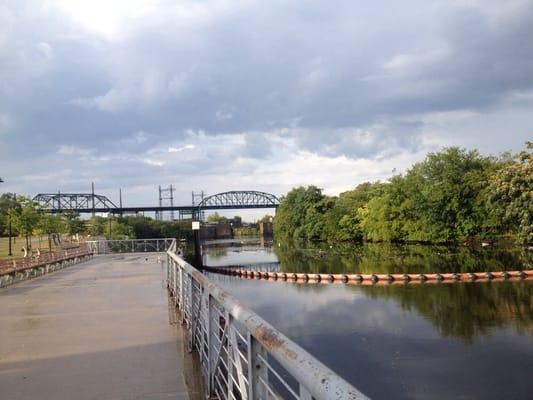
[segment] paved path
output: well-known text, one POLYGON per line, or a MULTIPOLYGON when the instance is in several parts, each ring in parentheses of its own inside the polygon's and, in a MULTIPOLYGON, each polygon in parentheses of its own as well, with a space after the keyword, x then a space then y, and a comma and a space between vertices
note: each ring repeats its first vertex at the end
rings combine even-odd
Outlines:
POLYGON ((156 255, 131 255, 102 256, 51 274, 0 290, 0 400, 56 399, 188 399, 183 377, 183 359, 181 330, 169 324, 169 312, 162 265, 156 264, 156 255))

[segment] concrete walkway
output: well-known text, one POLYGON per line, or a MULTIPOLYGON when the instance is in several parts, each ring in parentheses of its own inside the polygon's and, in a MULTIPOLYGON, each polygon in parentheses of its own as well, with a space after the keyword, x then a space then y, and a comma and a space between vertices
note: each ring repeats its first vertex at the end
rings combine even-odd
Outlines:
POLYGON ((0 399, 11 400, 34 399, 189 399, 183 377, 183 357, 181 329, 169 324, 169 311, 164 280, 164 267, 156 263, 157 255, 127 255, 101 256, 58 272, 28 281, 0 290, 0 399))

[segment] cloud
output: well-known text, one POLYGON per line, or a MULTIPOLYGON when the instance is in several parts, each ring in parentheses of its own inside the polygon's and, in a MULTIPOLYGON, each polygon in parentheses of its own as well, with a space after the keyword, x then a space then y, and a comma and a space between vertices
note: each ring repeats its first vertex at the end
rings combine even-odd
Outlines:
MULTIPOLYGON (((117 186, 143 188, 154 186, 154 167, 159 181, 182 183, 187 200, 192 186, 209 191, 235 185, 266 186, 282 193, 295 184, 318 183, 330 192, 355 186, 362 179, 383 178, 394 168, 406 168, 412 162, 443 145, 473 146, 490 153, 520 149, 532 135, 533 49, 528 43, 533 35, 533 10, 527 1, 392 2, 378 1, 368 5, 358 1, 339 0, 334 6, 316 0, 302 4, 275 0, 267 6, 256 0, 156 1, 113 2, 49 1, 27 3, 9 0, 0 5, 0 150, 2 169, 21 183, 34 172, 22 161, 30 158, 43 165, 40 175, 51 177, 40 182, 51 190, 60 184, 83 188, 88 179, 98 178, 103 190, 117 186)), ((33 191, 37 182, 14 187, 17 191, 33 191)))
POLYGON ((166 150, 170 153, 176 153, 181 152, 185 150, 192 150, 196 148, 196 146, 192 144, 188 144, 180 147, 168 147, 168 150, 166 150))
POLYGON ((161 167, 165 165, 165 164, 163 161, 150 159, 146 158, 142 160, 144 161, 143 162, 148 165, 152 166, 161 167))

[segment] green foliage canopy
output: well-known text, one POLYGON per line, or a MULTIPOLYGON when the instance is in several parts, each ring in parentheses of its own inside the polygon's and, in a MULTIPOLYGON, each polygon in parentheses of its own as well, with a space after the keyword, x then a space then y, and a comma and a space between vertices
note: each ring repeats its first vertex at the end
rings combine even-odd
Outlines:
MULTIPOLYGON (((506 156, 499 158, 483 156, 476 150, 470 151, 456 147, 451 147, 435 153, 429 153, 423 161, 415 164, 403 175, 395 175, 386 183, 363 183, 352 190, 342 193, 337 197, 325 196, 320 189, 314 186, 295 188, 282 198, 274 222, 274 234, 279 240, 376 241, 397 242, 407 241, 444 243, 470 239, 476 237, 486 239, 512 232, 522 242, 533 242, 533 226, 533 156, 531 151, 522 152, 511 160, 506 156)), ((528 149, 532 149, 533 144, 528 143, 528 149)))

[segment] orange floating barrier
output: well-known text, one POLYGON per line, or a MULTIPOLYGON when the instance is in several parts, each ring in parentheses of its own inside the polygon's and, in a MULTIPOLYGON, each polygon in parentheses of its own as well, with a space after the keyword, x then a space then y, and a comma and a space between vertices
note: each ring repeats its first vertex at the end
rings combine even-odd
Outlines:
POLYGON ((253 271, 245 269, 205 267, 210 272, 241 277, 250 279, 281 280, 296 283, 348 284, 357 285, 382 285, 420 283, 432 284, 439 283, 468 282, 488 282, 490 281, 499 282, 508 280, 513 282, 533 279, 533 270, 516 271, 478 272, 452 273, 407 274, 345 274, 293 273, 288 274, 283 272, 253 271))

